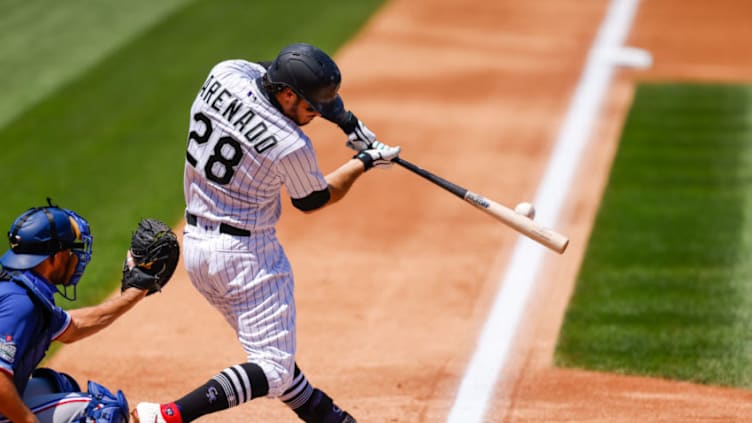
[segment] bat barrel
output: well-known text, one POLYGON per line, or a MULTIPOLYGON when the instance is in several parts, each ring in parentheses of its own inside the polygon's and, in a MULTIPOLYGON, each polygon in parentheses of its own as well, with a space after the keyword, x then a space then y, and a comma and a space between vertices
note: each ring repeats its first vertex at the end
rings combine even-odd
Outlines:
POLYGON ((566 249, 569 243, 569 239, 565 236, 555 231, 540 226, 535 221, 517 213, 511 209, 468 190, 464 200, 473 205, 520 233, 536 241, 561 255, 566 249))
POLYGON ((547 247, 560 254, 564 252, 569 242, 568 238, 557 232, 540 226, 532 220, 515 212, 508 208, 451 182, 404 159, 397 157, 393 161, 399 165, 424 178, 480 209, 515 230, 547 247))

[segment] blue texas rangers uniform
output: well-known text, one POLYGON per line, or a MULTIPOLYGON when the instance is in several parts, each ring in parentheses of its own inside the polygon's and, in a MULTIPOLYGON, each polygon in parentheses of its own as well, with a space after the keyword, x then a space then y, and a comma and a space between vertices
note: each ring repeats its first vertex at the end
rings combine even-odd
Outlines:
POLYGON ((44 356, 52 341, 66 330, 71 320, 69 313, 55 305, 53 295, 56 289, 30 271, 20 271, 0 275, 0 370, 12 375, 18 392, 23 393, 30 376, 44 356))

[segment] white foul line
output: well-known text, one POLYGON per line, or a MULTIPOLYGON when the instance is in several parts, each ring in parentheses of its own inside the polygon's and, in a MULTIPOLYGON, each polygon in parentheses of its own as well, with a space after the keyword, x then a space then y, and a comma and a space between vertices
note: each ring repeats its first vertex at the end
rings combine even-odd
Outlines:
MULTIPOLYGON (((611 0, 609 8, 588 56, 586 66, 576 89, 562 127, 558 135, 550 161, 536 195, 534 203, 537 210, 537 220, 544 226, 553 226, 557 221, 569 187, 573 179, 582 152, 588 140, 603 98, 609 86, 614 66, 627 65, 638 67, 650 66, 650 56, 622 46, 627 35, 638 6, 639 0, 611 0)), ((481 334, 475 351, 466 371, 447 421, 449 423, 469 423, 482 422, 501 369, 504 365, 540 267, 546 249, 526 238, 520 237, 514 247, 508 267, 481 334)))

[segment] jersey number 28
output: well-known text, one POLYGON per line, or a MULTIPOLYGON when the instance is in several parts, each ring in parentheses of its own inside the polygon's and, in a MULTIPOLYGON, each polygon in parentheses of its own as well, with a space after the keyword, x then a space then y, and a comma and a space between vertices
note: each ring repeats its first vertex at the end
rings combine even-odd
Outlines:
MULTIPOLYGON (((234 174, 236 165, 241 161, 243 153, 239 142, 232 137, 228 136, 224 136, 218 139, 213 149, 213 153, 208 159, 204 167, 205 174, 208 179, 216 183, 223 185, 228 184, 231 180, 234 174)), ((196 113, 193 118, 197 122, 202 122, 206 128, 202 134, 192 129, 189 134, 189 142, 194 141, 199 144, 204 144, 208 142, 213 132, 213 127, 210 119, 202 113, 196 113)), ((186 159, 194 168, 199 162, 186 150, 186 159)))

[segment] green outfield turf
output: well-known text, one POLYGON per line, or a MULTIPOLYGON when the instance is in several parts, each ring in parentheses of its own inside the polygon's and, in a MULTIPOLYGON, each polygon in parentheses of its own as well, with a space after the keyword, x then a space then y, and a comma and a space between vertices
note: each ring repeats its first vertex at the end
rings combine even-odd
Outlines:
POLYGON ((639 87, 625 127, 620 145, 559 338, 555 359, 557 365, 752 388, 752 148, 752 86, 723 85, 671 85, 647 84, 639 87))
POLYGON ((283 46, 298 41, 310 42, 333 54, 353 35, 380 4, 381 0, 352 1, 342 0, 299 2, 289 0, 248 2, 239 0, 146 2, 142 0, 126 2, 49 2, 37 1, 3 1, 5 15, 0 18, 0 48, 5 49, 0 75, 5 97, 0 106, 0 144, 3 148, 0 176, 5 194, 0 212, 0 226, 8 228, 16 216, 31 206, 42 205, 48 195, 62 207, 72 208, 89 219, 95 237, 93 261, 80 285, 78 306, 101 298, 118 285, 119 270, 131 232, 140 217, 153 216, 172 224, 180 221, 183 209, 182 176, 190 104, 213 64, 228 57, 270 61, 283 46))
POLYGON ((104 59, 115 50, 162 20, 168 15, 186 4, 190 0, 130 0, 126 2, 78 0, 55 2, 47 0, 0 0, 0 51, 2 55, 0 62, 0 92, 4 93, 0 99, 0 128, 46 96, 51 94, 64 83, 77 77, 89 67, 104 59))

